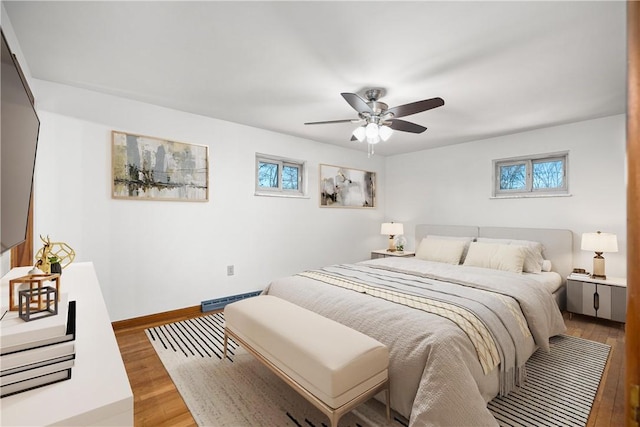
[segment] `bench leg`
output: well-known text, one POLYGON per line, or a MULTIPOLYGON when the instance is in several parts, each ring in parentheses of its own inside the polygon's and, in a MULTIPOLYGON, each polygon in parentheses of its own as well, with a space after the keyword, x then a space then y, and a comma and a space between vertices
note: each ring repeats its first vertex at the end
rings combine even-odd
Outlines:
POLYGON ((386 412, 387 420, 390 421, 390 385, 388 381, 387 383, 387 387, 385 392, 386 396, 386 412))
POLYGON ((340 416, 336 416, 335 412, 334 414, 333 414, 329 417, 330 421, 330 426, 333 427, 338 427, 338 423, 340 418, 341 418, 340 416))

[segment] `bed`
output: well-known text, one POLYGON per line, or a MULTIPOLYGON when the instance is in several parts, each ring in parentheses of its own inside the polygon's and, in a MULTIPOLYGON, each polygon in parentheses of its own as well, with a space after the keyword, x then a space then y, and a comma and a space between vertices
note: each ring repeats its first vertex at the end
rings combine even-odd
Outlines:
POLYGON ((390 353, 391 406, 413 426, 444 425, 498 425, 485 404, 494 397, 507 394, 526 379, 525 361, 539 348, 549 350, 548 338, 566 331, 560 310, 564 300, 564 279, 571 270, 572 234, 568 230, 426 225, 416 225, 416 258, 390 257, 349 264, 334 265, 275 280, 266 287, 265 293, 285 299, 351 327, 376 339, 388 346, 390 353), (519 272, 529 262, 527 269, 540 268, 536 273, 519 272), (456 254, 464 264, 456 263, 456 254))

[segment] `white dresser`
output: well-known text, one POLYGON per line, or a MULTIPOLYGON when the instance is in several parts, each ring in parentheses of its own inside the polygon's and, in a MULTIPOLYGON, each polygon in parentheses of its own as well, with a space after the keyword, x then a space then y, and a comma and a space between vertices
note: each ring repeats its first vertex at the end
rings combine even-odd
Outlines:
MULTIPOLYGON (((93 263, 73 263, 63 271, 61 282, 61 293, 67 293, 69 301, 76 300, 76 317, 75 364, 72 369, 71 379, 0 399, 0 425, 5 426, 133 426, 133 395, 100 288, 93 263)), ((10 279, 26 275, 30 267, 20 267, 12 270, 1 279, 2 313, 8 308, 8 288, 10 279)), ((48 319, 28 321, 31 327, 48 319)), ((8 312, 4 318, 17 316, 17 312, 8 312)))

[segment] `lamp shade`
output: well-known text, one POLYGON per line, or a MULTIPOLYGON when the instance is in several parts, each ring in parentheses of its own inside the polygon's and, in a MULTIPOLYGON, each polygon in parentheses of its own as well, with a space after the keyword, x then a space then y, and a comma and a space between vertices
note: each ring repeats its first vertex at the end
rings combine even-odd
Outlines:
POLYGON ((367 139, 367 143, 371 144, 375 144, 379 143, 381 139, 380 136, 370 137, 367 136, 366 141, 367 139))
POLYGON ((618 252, 617 238, 615 234, 611 233, 603 233, 599 231, 595 233, 582 233, 581 249, 590 251, 603 253, 606 252, 618 252))
POLYGON ((366 134, 365 127, 363 126, 359 126, 353 131, 353 135, 359 142, 363 142, 365 140, 366 134))
POLYGON ((365 129, 366 137, 369 139, 373 139, 379 137, 379 129, 377 124, 373 123, 369 123, 366 127, 365 129))
POLYGON ((383 141, 387 141, 392 134, 393 133, 393 129, 385 125, 381 126, 380 125, 379 132, 380 137, 383 141))
POLYGON ((384 223, 381 225, 381 229, 380 234, 385 235, 393 236, 398 235, 400 235, 404 233, 403 228, 403 224, 401 223, 384 223))

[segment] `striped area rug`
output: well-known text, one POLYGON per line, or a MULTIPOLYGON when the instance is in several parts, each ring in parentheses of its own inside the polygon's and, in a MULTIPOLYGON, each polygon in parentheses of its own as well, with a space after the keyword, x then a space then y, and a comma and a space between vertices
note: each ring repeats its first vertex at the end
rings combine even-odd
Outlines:
MULTIPOLYGON (((223 349, 223 332, 224 318, 222 312, 202 317, 151 328, 145 331, 147 335, 193 416, 199 426, 227 426, 232 427, 279 426, 328 427, 329 419, 251 355, 231 340, 226 360, 222 361, 223 349)), ((341 418, 339 426, 361 427, 374 426, 407 427, 407 421, 397 415, 387 422, 384 404, 372 398, 341 418)))
POLYGON ((585 426, 610 352, 610 346, 600 343, 575 337, 561 335, 550 339, 551 349, 550 354, 538 350, 527 363, 527 381, 522 387, 503 398, 498 397, 489 402, 489 408, 501 426, 585 426))
MULTIPOLYGON (((286 426, 326 427, 328 418, 311 405, 248 353, 231 341, 226 361, 222 361, 224 318, 222 312, 206 316, 147 329, 146 333, 199 426, 286 426)), ((496 398, 487 405, 501 426, 585 426, 610 350, 608 345, 569 336, 559 336, 551 339, 551 352, 547 354, 538 350, 527 363, 528 378, 525 385, 505 398, 496 398)), ((341 418, 340 426, 408 426, 408 421, 397 415, 388 423, 385 417, 383 404, 373 399, 341 418)))

